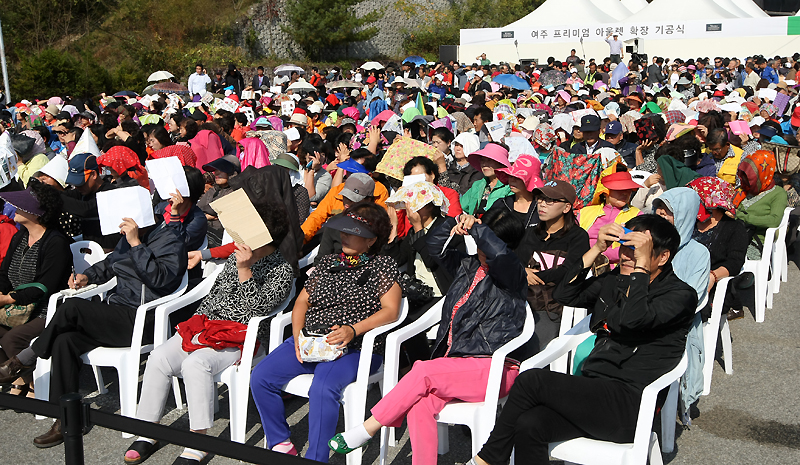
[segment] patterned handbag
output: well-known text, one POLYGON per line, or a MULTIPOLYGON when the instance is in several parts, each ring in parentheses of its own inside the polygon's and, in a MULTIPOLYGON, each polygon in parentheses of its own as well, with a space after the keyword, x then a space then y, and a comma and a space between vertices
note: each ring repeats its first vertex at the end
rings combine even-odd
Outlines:
POLYGON ((47 287, 39 283, 27 283, 17 287, 13 291, 17 291, 33 287, 37 288, 43 291, 45 296, 37 302, 25 305, 12 304, 6 305, 0 310, 0 325, 13 328, 24 324, 30 321, 32 315, 39 303, 43 302, 47 294, 47 287))

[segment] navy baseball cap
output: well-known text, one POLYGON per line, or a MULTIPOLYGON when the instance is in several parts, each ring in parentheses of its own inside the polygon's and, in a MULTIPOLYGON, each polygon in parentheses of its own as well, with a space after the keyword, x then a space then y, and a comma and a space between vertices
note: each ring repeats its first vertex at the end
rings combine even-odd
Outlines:
POLYGON ((601 126, 599 117, 595 115, 584 115, 580 120, 580 132, 588 132, 599 131, 601 126))
POLYGON ((69 162, 69 169, 66 180, 66 183, 76 186, 82 186, 86 180, 85 171, 98 171, 98 164, 95 156, 89 153, 73 155, 69 162))
POLYGON ((607 125, 605 129, 605 134, 610 135, 616 135, 620 134, 623 130, 621 123, 618 121, 612 121, 607 124, 607 125))

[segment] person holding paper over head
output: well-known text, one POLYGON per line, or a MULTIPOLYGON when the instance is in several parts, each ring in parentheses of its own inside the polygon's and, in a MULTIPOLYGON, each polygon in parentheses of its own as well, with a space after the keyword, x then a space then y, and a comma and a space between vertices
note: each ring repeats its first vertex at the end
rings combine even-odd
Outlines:
MULTIPOLYGON (((168 295, 177 290, 187 269, 187 252, 183 241, 175 228, 169 228, 163 223, 155 225, 149 192, 137 186, 98 193, 97 200, 99 215, 104 233, 119 232, 122 236, 114 250, 102 261, 85 270, 83 274, 70 275, 69 283, 70 289, 79 289, 91 284, 102 284, 117 277, 117 285, 103 302, 75 298, 67 300, 59 306, 51 320, 34 344, 0 366, 0 383, 34 371, 37 358, 51 359, 50 398, 56 400, 66 393, 78 392, 80 370, 83 364, 81 355, 97 347, 128 347, 131 343, 137 306, 141 304, 168 295)), ((63 442, 61 420, 56 420, 48 432, 34 439, 34 444, 40 448, 52 447, 63 442)), ((151 318, 155 315, 150 311, 147 318, 151 318)))
MULTIPOLYGON (((253 204, 241 189, 231 195, 234 205, 243 207, 251 214, 226 217, 226 224, 233 230, 241 231, 255 226, 265 233, 266 239, 254 243, 249 237, 236 245, 236 252, 230 255, 211 289, 191 318, 179 324, 177 334, 150 353, 145 370, 136 418, 157 423, 161 420, 167 398, 171 391, 171 377, 178 375, 183 377, 186 390, 190 429, 204 435, 214 422, 215 375, 240 360, 247 324, 251 318, 272 315, 273 311, 289 294, 293 279, 293 269, 277 248, 288 232, 285 207, 271 200, 263 199, 253 204), (211 332, 216 329, 223 330, 212 336, 211 332), (238 336, 228 336, 238 331, 238 336)), ((125 453, 124 463, 141 463, 160 447, 157 440, 139 436, 125 453)), ((205 456, 205 452, 186 448, 176 463, 198 464, 205 456)), ((268 345, 268 324, 261 324, 258 339, 268 345)))
POLYGON ((90 153, 74 154, 69 161, 69 169, 65 183, 72 185, 74 189, 67 190, 60 192, 63 203, 63 211, 80 218, 83 239, 97 242, 107 252, 113 249, 120 239, 119 234, 104 235, 101 230, 96 197, 98 193, 112 190, 118 187, 101 176, 96 157, 90 153))
MULTIPOLYGON (((341 231, 342 253, 327 255, 316 267, 297 299, 292 312, 293 335, 274 350, 254 369, 251 379, 252 394, 260 415, 268 447, 274 451, 299 455, 291 440, 291 432, 286 420, 281 388, 290 380, 304 373, 315 374, 310 390, 309 419, 309 448, 305 457, 322 462, 328 462, 329 452, 326 442, 335 432, 339 414, 342 390, 356 379, 363 334, 372 329, 396 321, 400 311, 402 292, 398 282, 397 264, 391 257, 376 255, 386 243, 391 229, 389 217, 383 208, 371 203, 363 203, 348 209, 342 215, 327 222, 325 226, 341 231), (324 362, 301 350, 299 344, 302 333, 304 338, 319 333, 324 340, 325 353, 330 354, 324 362)), ((383 359, 376 351, 372 357, 371 371, 375 373, 383 359)))
POLYGON ((179 165, 177 175, 183 176, 185 184, 189 189, 176 188, 171 192, 168 199, 161 202, 155 207, 156 223, 163 221, 169 226, 176 228, 179 234, 184 240, 187 250, 196 250, 200 248, 205 240, 208 227, 208 222, 203 212, 196 204, 204 191, 205 183, 202 173, 197 168, 179 165), (188 191, 187 195, 183 194, 188 191))

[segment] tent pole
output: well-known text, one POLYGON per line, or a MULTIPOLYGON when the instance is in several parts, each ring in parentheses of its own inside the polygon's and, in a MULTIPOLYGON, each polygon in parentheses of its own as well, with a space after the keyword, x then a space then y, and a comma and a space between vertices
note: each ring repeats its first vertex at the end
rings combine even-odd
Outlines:
POLYGON ((10 90, 7 67, 6 61, 1 22, 0 25, 0 67, 2 67, 3 78, 5 91, 5 100, 7 105, 10 105, 11 101, 10 90))

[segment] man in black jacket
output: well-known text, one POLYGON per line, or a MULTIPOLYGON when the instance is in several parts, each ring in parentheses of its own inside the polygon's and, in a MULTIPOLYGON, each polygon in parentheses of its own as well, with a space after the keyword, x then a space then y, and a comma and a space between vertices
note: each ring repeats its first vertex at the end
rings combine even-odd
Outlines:
POLYGON ((680 244, 679 232, 667 221, 654 215, 642 215, 629 221, 626 226, 634 231, 626 233, 620 225, 611 224, 601 228, 597 243, 584 255, 582 263, 573 265, 556 289, 554 296, 563 305, 591 308, 591 329, 598 335, 594 348, 583 364, 581 376, 571 376, 539 369, 528 370, 518 376, 492 434, 473 462, 478 465, 507 463, 515 446, 517 463, 549 464, 548 443, 582 437, 622 443, 633 441, 642 392, 646 386, 677 365, 685 350, 686 338, 697 304, 696 292, 673 273, 670 263, 680 244), (588 280, 583 280, 595 259, 615 241, 622 241, 620 266, 613 271, 588 280))
POLYGON ((580 121, 580 131, 583 135, 583 140, 572 146, 570 153, 577 154, 594 154, 598 149, 606 147, 614 148, 612 144, 599 138, 601 124, 599 116, 593 115, 584 115, 580 121))
POLYGON ((647 75, 646 84, 651 86, 655 84, 663 85, 667 77, 663 74, 662 70, 664 59, 660 57, 654 57, 653 62, 647 69, 647 75))
MULTIPOLYGON (((78 391, 80 369, 82 365, 81 355, 97 347, 126 347, 131 345, 137 308, 140 304, 168 295, 177 290, 187 269, 187 252, 183 240, 176 230, 163 223, 140 230, 132 219, 126 217, 120 227, 123 237, 113 252, 102 261, 87 269, 84 274, 70 276, 70 288, 77 289, 92 284, 103 284, 116 276, 117 286, 104 302, 75 298, 67 299, 59 308, 34 344, 0 366, 0 384, 10 383, 19 376, 33 372, 37 356, 44 359, 52 358, 51 378, 49 397, 55 403, 64 394, 78 391)), ((57 420, 48 432, 34 439, 34 444, 40 448, 52 447, 63 442, 60 420, 57 420)), ((149 324, 152 328, 153 312, 148 312, 149 324)), ((146 328, 144 334, 153 333, 146 328)))

